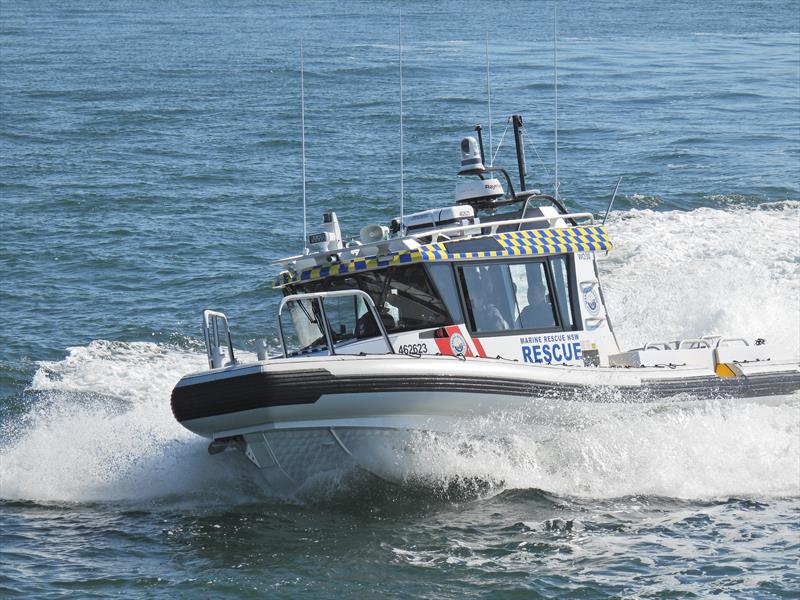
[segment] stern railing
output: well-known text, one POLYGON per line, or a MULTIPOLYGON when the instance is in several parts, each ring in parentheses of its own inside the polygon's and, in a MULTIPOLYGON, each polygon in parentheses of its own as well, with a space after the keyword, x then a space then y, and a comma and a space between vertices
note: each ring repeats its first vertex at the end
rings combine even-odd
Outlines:
POLYGON ((206 309, 202 315, 202 324, 208 360, 210 369, 216 369, 236 362, 234 354, 232 339, 227 317, 224 313, 206 309), (226 356, 229 360, 226 364, 225 360, 226 356), (227 347, 227 355, 224 351, 227 347))

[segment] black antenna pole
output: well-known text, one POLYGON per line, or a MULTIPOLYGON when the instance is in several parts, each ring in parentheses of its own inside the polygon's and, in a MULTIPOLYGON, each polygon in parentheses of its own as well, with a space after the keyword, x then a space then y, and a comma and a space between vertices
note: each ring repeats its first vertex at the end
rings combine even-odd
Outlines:
POLYGON ((481 155, 481 160, 482 164, 486 164, 484 152, 484 148, 482 136, 482 128, 481 124, 476 124, 474 130, 476 131, 481 155))
POLYGON ((526 190, 525 177, 527 175, 525 162, 524 149, 521 136, 522 120, 521 115, 516 114, 511 116, 514 130, 514 135, 519 174, 521 192, 526 190))

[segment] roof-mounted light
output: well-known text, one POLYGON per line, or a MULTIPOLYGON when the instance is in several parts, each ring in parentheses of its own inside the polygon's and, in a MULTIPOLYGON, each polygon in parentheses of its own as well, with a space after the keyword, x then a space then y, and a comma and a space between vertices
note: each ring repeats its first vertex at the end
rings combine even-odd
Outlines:
POLYGON ((458 173, 460 175, 467 175, 481 173, 485 171, 485 167, 482 159, 480 147, 477 140, 471 136, 466 136, 461 141, 461 167, 458 173))

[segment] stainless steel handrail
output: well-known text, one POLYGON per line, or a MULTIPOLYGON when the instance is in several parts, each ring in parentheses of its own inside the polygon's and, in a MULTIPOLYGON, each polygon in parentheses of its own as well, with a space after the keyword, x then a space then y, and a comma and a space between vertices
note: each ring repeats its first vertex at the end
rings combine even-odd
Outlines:
POLYGON ((717 343, 716 347, 722 347, 724 343, 737 342, 741 342, 745 346, 750 346, 749 342, 744 338, 740 337, 731 337, 727 338, 723 336, 717 343))
POLYGON ((662 340, 655 341, 650 341, 644 344, 642 351, 653 350, 670 350, 675 349, 673 346, 674 342, 662 340))
POLYGON ((729 346, 731 342, 739 342, 745 346, 749 346, 748 342, 745 338, 739 337, 726 337, 719 335, 708 335, 701 338, 708 341, 711 344, 713 348, 718 348, 726 346, 729 346))
POLYGON ((415 239, 431 237, 431 243, 437 242, 439 236, 473 229, 490 229, 489 233, 480 235, 490 235, 495 234, 498 228, 504 226, 525 224, 538 222, 555 221, 559 219, 589 219, 592 225, 594 222, 594 214, 587 212, 577 213, 560 214, 553 216, 548 216, 513 219, 484 223, 477 222, 472 224, 451 227, 433 230, 429 230, 414 234, 406 235, 407 238, 415 239))
POLYGON ((281 318, 284 307, 290 302, 309 300, 317 303, 322 322, 322 328, 328 347, 328 355, 336 355, 333 339, 333 335, 325 312, 324 299, 334 297, 356 296, 362 298, 376 322, 382 336, 390 354, 395 354, 391 341, 372 299, 367 293, 361 290, 340 290, 333 291, 297 294, 286 296, 281 300, 278 311, 278 326, 284 358, 288 358, 283 327, 281 318))
POLYGON ((682 340, 666 341, 659 340, 647 342, 642 348, 643 351, 652 350, 687 350, 704 348, 708 349, 712 348, 712 342, 706 337, 704 338, 690 338, 682 340))
POLYGON ((677 348, 678 350, 687 349, 698 349, 703 347, 711 349, 711 344, 708 340, 700 338, 687 338, 689 339, 679 340, 677 348))
MULTIPOLYGON (((432 238, 430 244, 438 241, 439 237, 468 230, 478 230, 489 229, 490 233, 481 235, 493 235, 499 227, 524 224, 555 221, 559 219, 589 219, 591 225, 595 223, 594 213, 583 212, 576 213, 560 214, 553 216, 530 217, 483 223, 477 222, 466 225, 462 225, 440 229, 432 229, 382 241, 383 244, 404 239, 432 238)), ((285 264, 308 257, 310 255, 296 255, 272 261, 272 265, 285 264)), ((348 247, 327 252, 315 254, 315 258, 320 259, 333 254, 341 254, 347 252, 348 247)), ((373 244, 358 247, 362 253, 365 248, 370 248, 373 244)))
POLYGON ((202 312, 202 324, 207 353, 209 368, 213 369, 222 367, 222 357, 219 351, 221 347, 220 343, 220 328, 217 320, 224 321, 225 335, 229 353, 230 363, 236 363, 235 359, 230 329, 227 317, 224 313, 207 309, 202 312))

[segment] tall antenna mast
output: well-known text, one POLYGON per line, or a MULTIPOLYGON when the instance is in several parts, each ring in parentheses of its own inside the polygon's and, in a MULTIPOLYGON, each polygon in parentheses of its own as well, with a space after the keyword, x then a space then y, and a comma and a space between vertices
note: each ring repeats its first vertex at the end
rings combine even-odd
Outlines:
POLYGON ((402 235, 404 217, 404 167, 403 144, 403 40, 402 17, 402 7, 401 5, 399 15, 399 77, 400 87, 400 231, 402 235))
POLYGON ((304 105, 304 53, 303 40, 301 39, 300 57, 301 91, 301 125, 302 169, 302 190, 303 212, 303 241, 304 255, 307 250, 307 220, 306 197, 306 166, 305 143, 304 105))
POLYGON ((558 9, 558 0, 555 1, 554 8, 555 8, 554 15, 554 93, 555 132, 554 137, 555 163, 555 171, 554 194, 556 200, 558 200, 560 183, 558 176, 558 65, 557 61, 558 9))
POLYGON ((485 47, 486 61, 486 70, 487 92, 488 114, 489 138, 489 166, 493 166, 493 152, 492 129, 491 95, 490 74, 489 43, 489 34, 487 29, 486 36, 486 43, 485 47))

